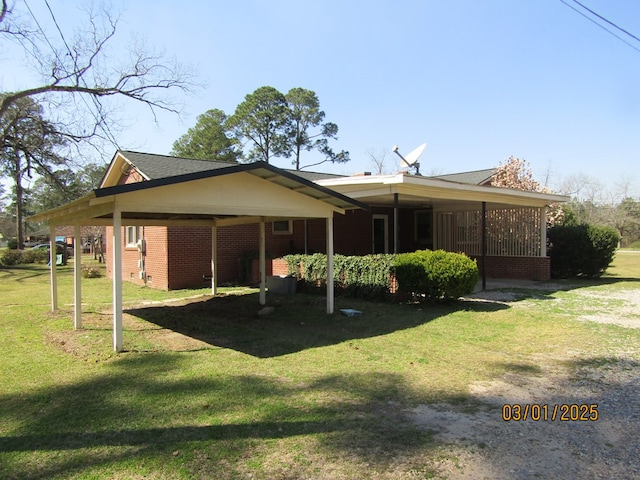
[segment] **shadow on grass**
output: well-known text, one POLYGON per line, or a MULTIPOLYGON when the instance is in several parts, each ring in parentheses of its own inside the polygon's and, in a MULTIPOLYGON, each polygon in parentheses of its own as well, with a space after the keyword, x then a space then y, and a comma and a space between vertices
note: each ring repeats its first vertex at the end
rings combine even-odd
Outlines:
MULTIPOLYGON (((0 271, 3 277, 12 277, 11 280, 21 282, 34 278, 43 277, 49 278, 50 274, 50 268, 45 264, 37 264, 24 264, 9 266, 4 266, 0 265, 0 271)), ((72 267, 66 265, 64 266, 58 266, 57 270, 59 274, 66 273, 72 271, 72 267)))
MULTIPOLYGON (((465 413, 459 397, 439 392, 438 404, 451 412, 445 424, 437 423, 438 413, 421 414, 418 422, 406 413, 421 402, 421 396, 402 374, 373 372, 318 376, 304 384, 268 375, 190 374, 180 373, 193 367, 192 355, 149 354, 117 359, 100 375, 75 383, 0 396, 0 425, 13 425, 3 429, 0 439, 0 477, 5 479, 86 478, 135 478, 145 476, 139 467, 174 478, 221 478, 246 478, 250 472, 256 478, 307 478, 319 475, 314 469, 326 457, 337 472, 358 465, 348 478, 368 478, 368 472, 383 472, 392 467, 409 472, 425 458, 436 455, 441 441, 434 433, 454 431, 462 422, 474 431, 460 430, 461 437, 447 440, 474 453, 474 442, 494 441, 485 460, 499 479, 514 477, 513 465, 534 476, 563 478, 564 468, 588 477, 594 465, 583 458, 609 459, 599 471, 609 478, 632 478, 623 474, 635 471, 640 429, 637 414, 637 361, 610 357, 589 357, 566 364, 574 370, 574 377, 561 390, 545 389, 535 401, 540 404, 598 405, 602 421, 503 422, 500 417, 500 405, 522 403, 521 396, 469 397, 466 401, 492 405, 488 419, 469 422, 474 413, 465 413), (554 451, 570 452, 558 462, 548 462, 546 448, 534 448, 524 459, 520 452, 531 446, 531 435, 506 433, 533 425, 554 451), (588 390, 573 391, 572 382, 584 383, 592 371, 604 373, 611 368, 621 368, 630 375, 612 378, 598 375, 588 390), (290 462, 288 476, 281 476, 266 455, 290 462), (585 441, 585 436, 597 439, 594 443, 585 441), (294 444, 296 457, 289 456, 294 444), (580 450, 581 457, 570 454, 580 450)), ((510 370, 522 372, 524 379, 539 372, 515 362, 510 370)))
POLYGON ((154 471, 162 471, 172 478, 174 473, 189 471, 194 475, 203 469, 213 478, 223 478, 222 473, 242 466, 257 445, 267 445, 278 455, 286 454, 286 445, 278 447, 278 440, 306 438, 316 447, 300 455, 325 455, 331 458, 342 457, 347 465, 355 458, 383 465, 393 457, 431 446, 431 436, 405 420, 402 407, 408 398, 417 396, 400 374, 370 373, 320 376, 304 384, 264 375, 184 375, 181 370, 189 367, 192 356, 146 354, 142 356, 118 359, 100 376, 67 385, 0 396, 0 425, 14 425, 12 429, 3 429, 0 439, 0 478, 23 479, 66 478, 82 472, 102 478, 114 476, 114 465, 124 464, 115 470, 132 474, 133 459, 142 459, 154 471))
POLYGON ((232 349, 260 358, 276 357, 308 349, 341 343, 350 340, 379 336, 421 325, 458 310, 493 311, 509 308, 502 304, 459 301, 440 305, 407 305, 367 302, 359 300, 339 299, 336 308, 337 314, 326 315, 324 298, 312 295, 269 295, 270 304, 275 309, 271 315, 261 317, 257 314, 260 309, 257 294, 216 297, 175 306, 171 305, 153 306, 127 310, 128 314, 162 327, 196 339, 212 346, 232 349), (348 318, 339 313, 339 309, 347 306, 362 311, 362 315, 348 318))

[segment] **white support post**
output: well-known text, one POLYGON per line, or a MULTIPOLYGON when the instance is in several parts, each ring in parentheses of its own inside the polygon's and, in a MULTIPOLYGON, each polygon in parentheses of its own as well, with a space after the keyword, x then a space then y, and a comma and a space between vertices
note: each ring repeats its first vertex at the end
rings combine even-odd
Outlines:
POLYGON ((265 221, 264 217, 261 217, 259 225, 260 227, 259 234, 260 238, 259 245, 259 258, 260 280, 260 294, 259 299, 260 305, 266 305, 266 249, 265 226, 265 221))
POLYGON ((51 308, 54 312, 58 310, 58 299, 57 276, 57 270, 56 266, 57 260, 57 250, 55 237, 56 225, 52 223, 50 225, 50 246, 49 250, 50 266, 50 286, 51 304, 51 308))
POLYGON ((119 352, 123 350, 123 312, 122 289, 122 246, 121 242, 122 232, 122 222, 120 209, 116 207, 113 213, 112 261, 113 279, 113 345, 114 351, 119 352))
POLYGON ((328 314, 334 314, 334 263, 333 222, 333 216, 326 218, 326 227, 327 273, 327 278, 326 282, 327 288, 327 301, 326 308, 328 314))
POLYGON ((540 224, 541 232, 541 242, 540 257, 547 257, 547 226, 546 211, 546 207, 541 207, 540 212, 541 226, 540 224))
POLYGON ((217 225, 215 222, 212 226, 211 263, 211 293, 214 297, 217 293, 217 268, 216 270, 217 262, 217 225))
POLYGON ((82 328, 82 303, 81 286, 82 254, 81 231, 80 225, 74 225, 74 329, 78 330, 82 328))

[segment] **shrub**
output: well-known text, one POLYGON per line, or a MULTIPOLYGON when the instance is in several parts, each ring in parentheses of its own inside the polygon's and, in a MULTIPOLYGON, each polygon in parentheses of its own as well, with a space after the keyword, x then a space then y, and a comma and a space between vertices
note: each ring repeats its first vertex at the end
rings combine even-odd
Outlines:
POLYGON ((32 255, 32 261, 35 263, 45 264, 49 262, 49 249, 39 248, 37 249, 30 250, 30 251, 32 255))
MULTIPOLYGON (((24 264, 34 263, 35 262, 36 252, 38 250, 35 251, 31 249, 21 250, 21 258, 19 263, 24 264)), ((47 252, 47 262, 48 260, 48 250, 47 252)))
POLYGON ((17 239, 13 238, 12 238, 7 241, 7 247, 12 250, 17 250, 18 248, 18 243, 17 239))
POLYGON ((27 249, 25 250, 6 250, 2 255, 0 262, 6 266, 18 265, 19 264, 41 263, 45 264, 49 262, 49 249, 27 249))
POLYGON ((398 255, 395 266, 395 274, 401 291, 412 294, 417 298, 424 298, 428 300, 451 300, 472 292, 479 278, 477 263, 465 255, 441 250, 435 251, 424 250, 398 255))
POLYGON ((81 274, 83 278, 98 278, 102 276, 100 268, 92 265, 85 265, 83 266, 82 267, 81 274))
POLYGON ((548 233, 549 247, 549 254, 551 262, 551 276, 558 278, 569 278, 576 277, 597 278, 603 274, 612 261, 620 239, 618 232, 614 228, 582 224, 580 225, 561 225, 552 227, 548 233))
POLYGON ((22 263, 22 251, 10 249, 5 251, 0 259, 3 265, 7 266, 11 266, 16 265, 22 263))
MULTIPOLYGON (((334 282, 339 293, 365 298, 381 298, 389 292, 394 262, 396 256, 392 254, 380 254, 360 256, 347 256, 336 254, 334 258, 334 282)), ((305 286, 314 288, 326 284, 327 258, 326 254, 315 254, 309 255, 295 254, 283 257, 288 266, 288 273, 296 276, 299 280, 304 281, 305 286)))

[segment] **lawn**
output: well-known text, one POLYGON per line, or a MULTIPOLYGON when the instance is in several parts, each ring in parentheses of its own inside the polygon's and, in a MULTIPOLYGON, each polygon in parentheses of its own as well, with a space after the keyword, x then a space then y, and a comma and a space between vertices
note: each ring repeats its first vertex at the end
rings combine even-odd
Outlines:
POLYGON ((268 295, 268 303, 276 309, 271 316, 260 317, 256 289, 224 288, 215 299, 207 295, 207 290, 163 292, 125 284, 124 353, 111 352, 110 282, 104 278, 83 280, 84 329, 72 330, 72 269, 67 266, 59 269, 60 312, 49 312, 48 272, 45 266, 0 267, 0 379, 0 478, 13 479, 206 479, 299 479, 379 479, 430 478, 437 476, 443 450, 432 432, 408 420, 407 412, 420 405, 449 404, 470 412, 484 407, 469 385, 495 380, 514 373, 539 371, 542 357, 568 369, 614 357, 622 351, 640 361, 640 329, 624 328, 617 324, 580 320, 586 316, 604 315, 616 308, 631 322, 640 320, 621 293, 640 289, 640 254, 620 253, 606 276, 597 281, 557 282, 497 292, 495 301, 468 300, 442 305, 378 303, 337 297, 336 308, 356 308, 364 313, 357 317, 325 314, 325 298, 311 295, 268 295))

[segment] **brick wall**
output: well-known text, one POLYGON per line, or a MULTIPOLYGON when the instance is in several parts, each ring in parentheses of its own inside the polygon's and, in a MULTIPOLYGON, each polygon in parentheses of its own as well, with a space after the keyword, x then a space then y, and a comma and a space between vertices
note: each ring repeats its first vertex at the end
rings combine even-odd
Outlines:
POLYGON ((284 276, 288 275, 288 267, 286 261, 280 258, 272 259, 271 264, 272 274, 275 275, 284 276))
MULTIPOLYGON (((144 227, 144 233, 147 243, 146 270, 149 287, 163 289, 197 288, 205 285, 203 276, 210 276, 211 242, 211 227, 144 227)), ((252 284, 259 282, 258 252, 259 246, 259 224, 218 227, 218 282, 237 284, 242 282, 252 284)), ((372 214, 388 214, 389 251, 393 251, 393 210, 378 208, 371 212, 356 210, 334 217, 334 248, 336 253, 347 255, 364 255, 372 252, 372 214)), ((504 278, 546 280, 550 278, 550 262, 548 257, 487 257, 487 276, 491 278, 504 278)), ((281 235, 273 234, 271 223, 265 224, 267 259, 304 251, 305 228, 303 220, 293 221, 293 232, 281 235)), ((307 224, 308 253, 326 252, 326 219, 308 219, 307 224)), ((413 209, 400 209, 401 232, 400 243, 401 251, 411 251, 424 247, 413 243, 413 209)), ((123 279, 138 284, 144 284, 139 275, 138 261, 140 256, 136 248, 125 248, 123 231, 123 279)), ((268 260, 266 274, 286 275, 286 265, 272 268, 272 262, 268 260)), ((111 252, 111 227, 107 231, 107 252, 111 252)), ((109 259, 107 265, 108 276, 112 275, 109 259)))
MULTIPOLYGON (((487 278, 499 278, 516 279, 545 281, 550 279, 550 257, 531 257, 509 256, 486 256, 487 278)), ((480 257, 471 257, 476 258, 480 271, 482 267, 482 261, 480 257)))
MULTIPOLYGON (((167 227, 140 227, 140 234, 144 236, 146 243, 146 254, 144 260, 147 286, 165 290, 169 289, 168 276, 167 247, 167 227)), ((145 285, 145 279, 140 279, 140 268, 139 263, 141 256, 137 248, 125 246, 125 234, 123 229, 121 236, 122 260, 122 270, 123 280, 139 285, 145 285)), ((106 227, 106 266, 108 278, 113 278, 112 263, 112 227, 106 227)))
POLYGON ((171 290, 185 288, 199 288, 204 285, 203 276, 211 274, 211 227, 168 227, 167 238, 168 278, 168 288, 171 290))

